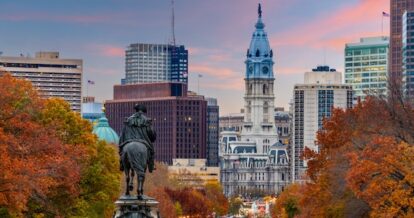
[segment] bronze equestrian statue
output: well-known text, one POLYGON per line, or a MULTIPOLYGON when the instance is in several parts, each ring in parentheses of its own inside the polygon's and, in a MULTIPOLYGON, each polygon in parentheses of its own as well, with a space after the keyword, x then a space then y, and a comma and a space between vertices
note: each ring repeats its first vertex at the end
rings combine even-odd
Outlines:
POLYGON ((145 178, 145 173, 147 169, 151 173, 154 169, 154 151, 153 144, 156 139, 156 134, 152 127, 152 120, 145 115, 147 111, 145 105, 135 105, 135 113, 125 120, 119 143, 120 165, 120 170, 125 172, 126 178, 126 191, 125 195, 129 195, 133 188, 134 173, 137 175, 137 196, 139 200, 143 200, 143 189, 145 178))

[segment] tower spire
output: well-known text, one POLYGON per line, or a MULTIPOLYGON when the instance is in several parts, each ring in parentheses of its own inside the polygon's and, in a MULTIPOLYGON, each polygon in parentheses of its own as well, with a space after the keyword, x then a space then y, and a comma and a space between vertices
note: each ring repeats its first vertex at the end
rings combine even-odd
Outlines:
POLYGON ((262 12, 261 5, 259 2, 258 7, 258 15, 260 19, 262 16, 262 12))

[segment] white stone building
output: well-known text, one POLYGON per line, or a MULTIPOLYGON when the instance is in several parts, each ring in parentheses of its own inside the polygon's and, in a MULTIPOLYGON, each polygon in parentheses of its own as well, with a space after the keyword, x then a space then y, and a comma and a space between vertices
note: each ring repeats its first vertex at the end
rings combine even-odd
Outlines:
POLYGON ((235 132, 222 132, 221 145, 219 153, 220 157, 221 177, 221 182, 226 196, 230 196, 238 194, 247 195, 254 191, 260 191, 269 194, 280 193, 289 182, 289 162, 286 145, 280 143, 275 127, 274 114, 274 93, 273 52, 269 45, 267 34, 264 30, 264 23, 262 22, 261 9, 259 4, 259 16, 247 54, 246 63, 244 109, 244 121, 242 131, 239 138, 235 132))

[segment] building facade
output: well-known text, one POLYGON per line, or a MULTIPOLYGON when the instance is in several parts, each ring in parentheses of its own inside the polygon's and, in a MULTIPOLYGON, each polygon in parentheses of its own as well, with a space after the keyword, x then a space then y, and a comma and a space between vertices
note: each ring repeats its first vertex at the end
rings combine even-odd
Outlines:
POLYGON ((175 82, 182 82, 187 83, 188 71, 188 49, 187 51, 183 45, 175 46, 167 44, 155 44, 137 43, 135 44, 130 44, 125 51, 126 56, 125 63, 125 77, 122 81, 122 84, 149 83, 166 82, 170 81, 175 82))
POLYGON ((275 122, 276 133, 278 134, 279 138, 282 142, 282 143, 287 145, 290 144, 291 128, 291 117, 289 113, 285 111, 276 111, 274 116, 275 122))
POLYGON ((403 56, 402 60, 403 66, 402 65, 403 70, 402 77, 402 89, 405 96, 410 99, 414 102, 414 11, 406 11, 403 15, 403 20, 402 18, 403 26, 402 38, 403 42, 402 44, 403 48, 402 50, 403 52, 403 56))
POLYGON ((82 103, 82 118, 86 119, 93 123, 97 121, 100 118, 104 116, 103 107, 103 103, 93 102, 89 102, 87 103, 82 103))
POLYGON ((84 96, 82 99, 82 118, 86 119, 93 123, 94 125, 97 124, 99 118, 104 117, 103 104, 104 103, 95 102, 95 97, 91 96, 84 96))
POLYGON ((310 80, 305 80, 305 84, 296 84, 294 87, 293 100, 294 98, 293 107, 292 147, 291 153, 292 167, 292 181, 296 183, 307 179, 304 177, 307 164, 301 157, 305 147, 317 152, 320 150, 319 149, 316 140, 317 131, 323 127, 323 120, 331 116, 332 108, 351 108, 353 101, 353 94, 351 85, 342 84, 341 73, 327 68, 318 68, 310 72, 306 72, 305 75, 308 74, 307 78, 315 78, 310 80), (326 78, 336 78, 336 80, 326 80, 326 78), (314 82, 318 80, 318 84, 314 82))
POLYGON ((32 84, 39 92, 42 97, 49 98, 49 97, 62 98, 68 102, 72 110, 79 112, 81 111, 82 83, 83 63, 82 59, 63 59, 59 58, 59 52, 37 52, 34 57, 27 57, 23 56, 17 57, 12 57, 0 56, 0 71, 10 72, 12 76, 29 80, 32 84))
POLYGON ((206 120, 207 126, 207 155, 206 153, 207 159, 207 166, 218 166, 219 162, 218 152, 219 148, 219 107, 217 103, 217 99, 213 98, 206 98, 207 104, 207 116, 206 120))
POLYGON ((289 163, 286 146, 279 142, 278 136, 276 132, 274 118, 274 91, 273 52, 269 45, 267 34, 264 30, 265 25, 262 21, 262 11, 259 3, 259 14, 251 42, 246 56, 245 92, 244 103, 244 121, 240 136, 239 138, 236 132, 222 132, 220 150, 220 154, 221 182, 226 196, 231 196, 239 194, 245 195, 254 191, 260 191, 269 194, 280 193, 289 182, 289 163))
POLYGON ((387 92, 387 81, 388 59, 389 38, 383 36, 377 37, 361 38, 359 43, 347 43, 345 47, 345 83, 352 85, 354 93, 354 97, 364 100, 367 95, 386 96, 387 92))
POLYGON ((206 159, 173 159, 173 162, 171 166, 168 166, 169 176, 172 177, 176 177, 180 182, 188 184, 201 185, 208 183, 219 183, 220 171, 219 167, 215 166, 208 166, 206 159))
MULTIPOLYGON (((288 112, 284 111, 284 108, 275 108, 274 114, 275 130, 275 134, 278 134, 280 139, 284 144, 288 144, 290 137, 291 130, 290 126, 290 122, 291 118, 288 112)), ((234 131, 240 134, 242 131, 244 123, 244 113, 231 113, 231 114, 220 116, 219 125, 219 132, 234 131)))
POLYGON ((400 85, 402 78, 403 50, 402 51, 403 46, 402 44, 403 40, 402 38, 403 26, 403 22, 402 22, 404 11, 414 11, 414 0, 390 0, 390 36, 389 69, 389 79, 392 81, 396 81, 396 85, 400 85))
POLYGON ((155 154, 155 160, 171 165, 174 158, 183 159, 205 159, 206 155, 207 129, 206 131, 207 103, 203 96, 187 96, 187 86, 183 83, 158 83, 150 85, 144 84, 118 85, 114 86, 114 99, 105 102, 105 112, 109 121, 110 126, 120 135, 125 119, 134 113, 134 105, 138 104, 142 104, 146 106, 148 111, 147 116, 153 119, 153 126, 157 134, 157 139, 154 144, 155 154), (156 86, 159 92, 151 92, 156 86))
POLYGON ((220 132, 225 131, 235 131, 239 133, 241 133, 243 126, 244 118, 244 114, 242 113, 233 113, 231 114, 220 116, 219 121, 219 126, 220 132))

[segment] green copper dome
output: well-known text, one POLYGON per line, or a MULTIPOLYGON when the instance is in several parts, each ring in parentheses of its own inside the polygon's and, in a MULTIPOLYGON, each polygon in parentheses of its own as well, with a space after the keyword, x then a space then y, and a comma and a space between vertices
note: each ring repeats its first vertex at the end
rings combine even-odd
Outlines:
POLYGON ((101 140, 103 140, 107 142, 107 143, 118 144, 119 140, 119 137, 115 131, 109 126, 108 119, 105 117, 101 117, 98 121, 98 123, 94 126, 93 133, 101 140))

